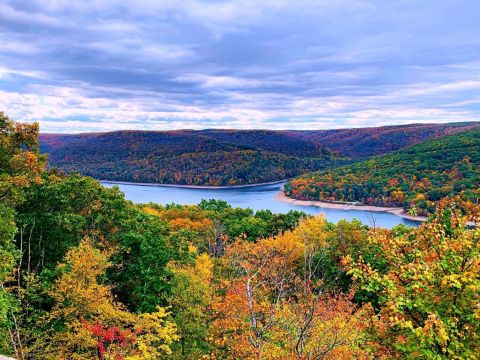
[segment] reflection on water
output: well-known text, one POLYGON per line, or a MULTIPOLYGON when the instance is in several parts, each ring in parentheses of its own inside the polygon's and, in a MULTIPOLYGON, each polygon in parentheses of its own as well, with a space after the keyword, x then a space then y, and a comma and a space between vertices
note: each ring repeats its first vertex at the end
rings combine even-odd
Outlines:
MULTIPOLYGON (((313 215, 324 214, 328 220, 335 223, 343 219, 351 220, 356 218, 365 224, 388 228, 401 224, 415 226, 419 223, 402 218, 389 213, 357 210, 326 209, 314 206, 293 205, 276 200, 275 196, 284 184, 264 185, 245 188, 211 189, 195 189, 176 187, 133 185, 129 184, 116 184, 124 194, 126 198, 136 203, 145 203, 152 202, 160 204, 168 204, 172 203, 181 204, 197 204, 203 199, 215 199, 227 201, 232 207, 248 207, 254 210, 268 209, 276 213, 285 213, 291 210, 298 210, 313 215)), ((115 185, 111 183, 101 183, 107 187, 111 187, 115 185)))

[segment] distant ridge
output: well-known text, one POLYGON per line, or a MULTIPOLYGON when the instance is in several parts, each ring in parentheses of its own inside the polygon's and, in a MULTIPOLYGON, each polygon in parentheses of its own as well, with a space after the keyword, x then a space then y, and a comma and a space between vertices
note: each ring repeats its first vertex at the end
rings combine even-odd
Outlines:
POLYGON ((384 154, 434 138, 466 131, 480 127, 480 122, 459 122, 457 123, 431 124, 427 123, 423 124, 411 124, 391 126, 361 128, 341 129, 310 131, 292 131, 291 134, 324 146, 345 156, 356 158, 368 157, 370 156, 384 154))
POLYGON ((49 154, 50 163, 67 172, 76 171, 99 179, 136 182, 193 185, 223 186, 262 183, 281 180, 313 171, 330 168, 374 155, 385 154, 431 139, 480 127, 480 123, 416 124, 372 128, 294 131, 218 129, 198 130, 146 131, 127 130, 101 133, 66 134, 40 134, 41 151, 49 154))
POLYGON ((171 131, 161 132, 139 131, 121 131, 106 133, 66 135, 44 134, 40 136, 41 151, 49 154, 50 163, 67 172, 76 171, 99 179, 154 183, 194 185, 207 185, 220 186, 262 183, 287 179, 311 171, 317 170, 345 162, 340 156, 334 154, 318 144, 274 131, 224 132, 214 131, 171 131))

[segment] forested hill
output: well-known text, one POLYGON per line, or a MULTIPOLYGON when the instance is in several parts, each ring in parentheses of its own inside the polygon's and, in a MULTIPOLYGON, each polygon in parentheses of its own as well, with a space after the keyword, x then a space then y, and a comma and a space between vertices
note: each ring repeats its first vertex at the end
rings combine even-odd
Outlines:
POLYGON ((280 180, 341 163, 341 157, 310 141, 273 131, 227 131, 207 130, 203 131, 169 131, 165 132, 127 131, 94 134, 62 135, 45 134, 40 136, 41 151, 49 154, 50 164, 68 172, 75 171, 100 179, 146 182, 204 185, 234 185, 258 183, 280 180))
POLYGON ((275 181, 344 164, 348 161, 357 161, 368 156, 388 153, 430 139, 479 127, 480 123, 452 123, 448 124, 420 124, 374 128, 308 131, 236 130, 124 131, 70 135, 44 134, 40 136, 41 151, 49 154, 50 164, 68 172, 75 171, 100 179, 112 180, 199 185, 239 185, 275 181))
POLYGON ((355 158, 365 158, 371 156, 385 154, 398 150, 407 146, 414 145, 430 139, 437 138, 447 135, 458 133, 480 127, 480 122, 464 122, 460 123, 430 124, 409 124, 405 125, 347 129, 339 129, 312 131, 298 131, 290 132, 291 135, 320 144, 328 148, 345 156, 355 158))
POLYGON ((477 202, 480 194, 480 128, 469 131, 432 140, 386 155, 325 171, 302 176, 293 180, 286 185, 286 195, 299 199, 358 202, 366 204, 385 206, 401 206, 408 208, 414 206, 422 213, 433 210, 435 203, 445 197, 458 195, 463 207, 467 209, 477 202))
POLYGON ((204 130, 199 132, 200 134, 233 144, 257 148, 290 156, 303 157, 311 158, 312 157, 322 157, 329 154, 329 151, 320 143, 307 138, 307 132, 302 132, 304 136, 292 136, 289 132, 283 131, 257 130, 204 130))

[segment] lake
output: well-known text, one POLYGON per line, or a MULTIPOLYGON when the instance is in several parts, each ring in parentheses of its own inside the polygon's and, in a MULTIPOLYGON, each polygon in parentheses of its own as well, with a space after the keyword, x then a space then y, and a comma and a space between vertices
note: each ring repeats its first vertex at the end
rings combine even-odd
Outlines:
POLYGON ((275 196, 284 184, 261 185, 252 187, 217 189, 199 189, 179 187, 170 187, 158 185, 148 185, 120 184, 109 182, 101 182, 106 187, 118 186, 127 199, 135 203, 145 203, 152 202, 164 205, 173 203, 180 204, 197 204, 203 199, 213 199, 224 200, 234 207, 250 208, 254 210, 268 209, 275 213, 285 213, 291 210, 298 210, 313 215, 323 214, 327 220, 335 223, 343 219, 349 220, 356 219, 367 225, 375 225, 379 227, 390 228, 399 224, 418 226, 418 222, 402 218, 390 213, 356 210, 328 209, 312 206, 293 205, 276 200, 275 196))

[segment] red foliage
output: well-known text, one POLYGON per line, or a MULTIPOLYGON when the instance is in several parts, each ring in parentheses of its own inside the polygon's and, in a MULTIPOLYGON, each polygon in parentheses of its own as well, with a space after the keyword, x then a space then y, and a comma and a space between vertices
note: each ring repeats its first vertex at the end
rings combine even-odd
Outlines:
MULTIPOLYGON (((98 339, 97 345, 97 349, 99 358, 103 358, 105 354, 109 352, 109 347, 112 345, 122 348, 127 347, 136 342, 136 337, 131 331, 127 330, 122 330, 115 326, 111 326, 107 328, 100 324, 96 324, 92 325, 85 321, 84 323, 85 328, 91 332, 98 339)), ((122 360, 121 355, 116 355, 115 358, 117 360, 122 360)))

